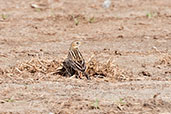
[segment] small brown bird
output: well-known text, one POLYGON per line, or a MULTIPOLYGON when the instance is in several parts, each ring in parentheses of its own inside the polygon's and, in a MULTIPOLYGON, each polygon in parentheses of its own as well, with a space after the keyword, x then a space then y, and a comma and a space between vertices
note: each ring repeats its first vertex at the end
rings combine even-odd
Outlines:
POLYGON ((69 49, 68 56, 63 63, 64 64, 64 68, 66 69, 68 75, 71 76, 77 73, 77 75, 79 75, 80 77, 81 73, 85 76, 86 76, 87 79, 91 79, 90 78, 85 71, 86 69, 85 61, 80 51, 79 52, 79 47, 81 44, 81 42, 77 41, 73 41, 75 42, 72 42, 70 47, 69 49))

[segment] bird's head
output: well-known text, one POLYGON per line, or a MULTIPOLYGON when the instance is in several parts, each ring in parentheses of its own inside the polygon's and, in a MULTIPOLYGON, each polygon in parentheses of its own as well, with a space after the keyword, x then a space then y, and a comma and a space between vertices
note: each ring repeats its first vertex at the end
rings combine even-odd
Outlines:
POLYGON ((82 44, 81 43, 80 41, 75 41, 71 43, 71 48, 75 49, 78 48, 80 48, 78 47, 82 44))

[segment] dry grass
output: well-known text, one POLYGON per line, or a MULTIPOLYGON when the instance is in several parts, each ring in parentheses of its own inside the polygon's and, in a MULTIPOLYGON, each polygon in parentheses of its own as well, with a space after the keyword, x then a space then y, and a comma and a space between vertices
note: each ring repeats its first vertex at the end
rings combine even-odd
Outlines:
POLYGON ((171 55, 169 55, 168 53, 163 55, 162 56, 159 61, 158 63, 161 65, 171 66, 171 55))
POLYGON ((90 76, 101 78, 110 78, 110 80, 124 81, 129 80, 130 80, 130 74, 123 69, 119 67, 113 63, 113 59, 111 58, 107 59, 109 60, 103 63, 99 63, 101 62, 96 60, 98 59, 94 56, 92 56, 89 60, 87 64, 87 71, 90 76))
MULTIPOLYGON (((59 73, 59 69, 63 68, 62 67, 62 61, 53 60, 45 59, 41 59, 37 57, 35 57, 28 61, 22 62, 8 70, 4 71, 4 73, 8 78, 12 78, 16 79, 23 80, 29 79, 33 81, 38 80, 53 80, 53 81, 57 79, 58 78, 56 77, 61 78, 61 76, 54 76, 54 74, 60 75, 64 73, 59 73)), ((113 64, 113 62, 112 58, 108 59, 108 61, 104 63, 100 63, 95 56, 92 56, 87 63, 87 72, 90 76, 92 78, 102 78, 106 80, 107 81, 123 81, 130 80, 130 75, 128 75, 129 73, 124 70, 113 64)))
POLYGON ((39 72, 44 74, 48 74, 56 71, 61 65, 60 63, 62 63, 55 60, 40 59, 38 58, 33 58, 29 61, 27 61, 16 66, 14 70, 13 68, 14 72, 18 73, 16 72, 20 73, 25 72, 34 73, 39 72))

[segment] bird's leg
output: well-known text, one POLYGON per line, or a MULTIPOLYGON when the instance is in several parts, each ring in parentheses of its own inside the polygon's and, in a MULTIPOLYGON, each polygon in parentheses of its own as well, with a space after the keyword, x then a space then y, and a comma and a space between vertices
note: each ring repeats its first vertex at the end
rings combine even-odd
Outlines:
POLYGON ((79 70, 76 75, 76 78, 82 79, 81 76, 81 72, 79 70))
POLYGON ((92 80, 91 79, 86 72, 83 72, 83 74, 88 80, 92 80))
POLYGON ((79 78, 82 79, 82 72, 79 72, 79 78))

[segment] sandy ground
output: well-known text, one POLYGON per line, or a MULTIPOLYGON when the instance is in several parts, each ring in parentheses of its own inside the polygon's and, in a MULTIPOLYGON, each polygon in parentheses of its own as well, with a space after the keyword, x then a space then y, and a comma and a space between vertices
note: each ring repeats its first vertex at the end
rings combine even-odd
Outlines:
POLYGON ((116 113, 123 114, 167 114, 171 113, 171 0, 112 0, 110 8, 106 9, 102 7, 103 0, 74 0, 70 1, 66 0, 0 0, 0 113, 18 113, 68 114, 105 114, 112 114, 116 113), (45 73, 28 69, 24 66, 27 70, 23 72, 19 68, 25 63, 34 59, 44 61, 48 61, 47 64, 53 69, 57 69, 53 64, 63 61, 67 54, 70 43, 75 40, 81 40, 83 44, 80 49, 86 61, 93 56, 102 64, 106 64, 109 58, 112 58, 112 63, 115 69, 114 75, 108 74, 103 78, 91 77, 93 80, 80 79, 63 77, 59 75, 52 75, 50 71, 45 73))

